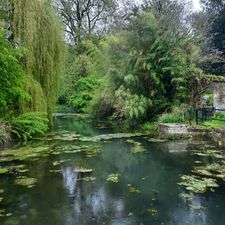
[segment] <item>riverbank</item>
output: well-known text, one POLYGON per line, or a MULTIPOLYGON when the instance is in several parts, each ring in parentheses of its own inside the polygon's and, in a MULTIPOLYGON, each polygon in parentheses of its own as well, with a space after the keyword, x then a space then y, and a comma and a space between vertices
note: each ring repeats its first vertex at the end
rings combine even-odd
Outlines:
MULTIPOLYGON (((154 225, 171 223, 175 225, 184 224, 184 218, 186 225, 199 224, 207 217, 207 225, 214 225, 219 212, 222 224, 225 222, 222 212, 225 206, 222 200, 225 190, 221 178, 214 181, 212 189, 212 182, 205 184, 210 181, 204 174, 204 182, 201 174, 205 171, 212 176, 209 168, 221 165, 224 158, 223 152, 208 141, 196 141, 190 140, 168 141, 161 138, 154 139, 148 134, 143 136, 138 134, 116 133, 113 129, 84 118, 64 114, 55 116, 53 129, 46 137, 30 141, 25 145, 18 145, 0 152, 0 224, 46 224, 51 225, 68 223, 68 217, 75 224, 150 224, 154 225), (195 176, 194 183, 188 183, 184 179, 188 176, 192 181, 195 176), (210 162, 219 163, 211 166, 210 162), (195 192, 190 192, 185 189, 191 189, 195 192), (215 204, 219 207, 214 210, 215 204), (176 214, 176 218, 170 216, 176 214)), ((218 175, 224 177, 224 173, 218 175)))

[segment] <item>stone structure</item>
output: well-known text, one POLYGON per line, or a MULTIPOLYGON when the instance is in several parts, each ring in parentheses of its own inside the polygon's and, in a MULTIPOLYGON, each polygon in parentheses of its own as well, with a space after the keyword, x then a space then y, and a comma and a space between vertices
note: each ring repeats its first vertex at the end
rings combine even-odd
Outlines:
MULTIPOLYGON (((215 82, 212 84, 213 90, 213 104, 214 108, 219 109, 225 109, 225 83, 221 82, 215 82)), ((224 113, 225 115, 225 112, 224 113)))
POLYGON ((183 124, 160 124, 160 131, 165 134, 186 134, 190 133, 188 131, 187 125, 183 124))

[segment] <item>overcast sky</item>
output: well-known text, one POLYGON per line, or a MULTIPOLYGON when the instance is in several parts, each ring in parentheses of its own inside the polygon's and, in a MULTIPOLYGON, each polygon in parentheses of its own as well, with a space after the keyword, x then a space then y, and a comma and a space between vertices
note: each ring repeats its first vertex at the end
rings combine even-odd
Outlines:
MULTIPOLYGON (((194 10, 198 11, 202 9, 201 8, 200 0, 192 0, 193 4, 193 6, 194 10)), ((141 0, 136 0, 137 3, 141 3, 143 1, 141 0)), ((180 0, 182 1, 184 0, 180 0)), ((189 0, 185 0, 187 1, 189 0)))
POLYGON ((201 9, 200 0, 191 0, 193 1, 193 5, 195 10, 200 10, 201 9))

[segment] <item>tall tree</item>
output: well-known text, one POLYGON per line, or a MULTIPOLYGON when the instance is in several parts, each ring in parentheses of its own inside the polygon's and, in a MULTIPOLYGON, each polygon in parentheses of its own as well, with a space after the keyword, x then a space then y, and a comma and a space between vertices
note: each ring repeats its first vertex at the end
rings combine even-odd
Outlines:
POLYGON ((57 98, 59 76, 60 76, 62 69, 64 47, 63 34, 63 29, 59 17, 54 9, 52 5, 52 1, 48 0, 36 1, 38 0, 7 0, 7 26, 10 31, 8 36, 11 42, 16 46, 24 47, 26 50, 21 63, 23 63, 26 74, 26 83, 27 89, 32 99, 26 104, 22 103, 21 106, 22 111, 47 111, 50 117, 57 98))
POLYGON ((196 37, 201 48, 202 56, 199 60, 199 65, 206 73, 210 73, 218 75, 225 75, 225 43, 224 45, 225 39, 225 30, 224 26, 225 20, 225 0, 202 0, 203 10, 200 12, 195 13, 192 17, 192 24, 194 33, 196 37))
POLYGON ((118 3, 114 0, 56 0, 57 6, 63 18, 65 29, 70 40, 76 44, 80 43, 82 39, 104 29, 107 21, 110 21, 111 17, 115 11, 118 3))

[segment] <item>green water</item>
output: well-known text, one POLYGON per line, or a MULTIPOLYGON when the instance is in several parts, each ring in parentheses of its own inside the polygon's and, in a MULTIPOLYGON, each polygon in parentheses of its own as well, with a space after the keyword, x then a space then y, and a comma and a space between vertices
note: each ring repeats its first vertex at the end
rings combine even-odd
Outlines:
MULTIPOLYGON (((28 144, 31 149, 40 146, 47 146, 51 150, 61 147, 83 145, 100 149, 99 153, 92 157, 88 157, 84 152, 67 154, 53 155, 53 154, 33 160, 8 162, 1 165, 12 165, 24 164, 29 171, 24 174, 28 177, 37 178, 37 185, 31 188, 15 185, 15 178, 21 174, 0 175, 0 189, 4 189, 3 200, 0 204, 0 209, 5 209, 5 216, 0 217, 0 225, 103 225, 139 225, 143 224, 150 225, 225 225, 225 189, 223 184, 213 192, 207 192, 206 194, 196 195, 193 205, 203 206, 197 210, 190 209, 187 203, 179 196, 185 190, 178 185, 180 174, 190 174, 195 160, 188 150, 194 148, 194 144, 182 143, 150 143, 144 138, 135 138, 134 140, 142 144, 146 152, 135 154, 131 152, 132 144, 125 139, 119 139, 94 143, 88 142, 58 140, 38 141, 28 144), (97 177, 94 181, 77 180, 78 174, 74 171, 74 167, 80 167, 93 169, 92 177, 97 177), (113 173, 120 173, 118 184, 106 182, 106 178, 113 173), (129 193, 128 184, 138 189, 141 193, 129 193), (69 160, 59 165, 53 166, 53 162, 61 160, 69 160), (52 173, 51 170, 61 169, 62 173, 52 173), (156 215, 152 216, 148 209, 157 211, 156 215)), ((101 134, 112 133, 113 131, 98 124, 94 124, 86 119, 79 119, 71 115, 56 117, 54 131, 58 133, 67 131, 87 136, 95 136, 101 134)))

